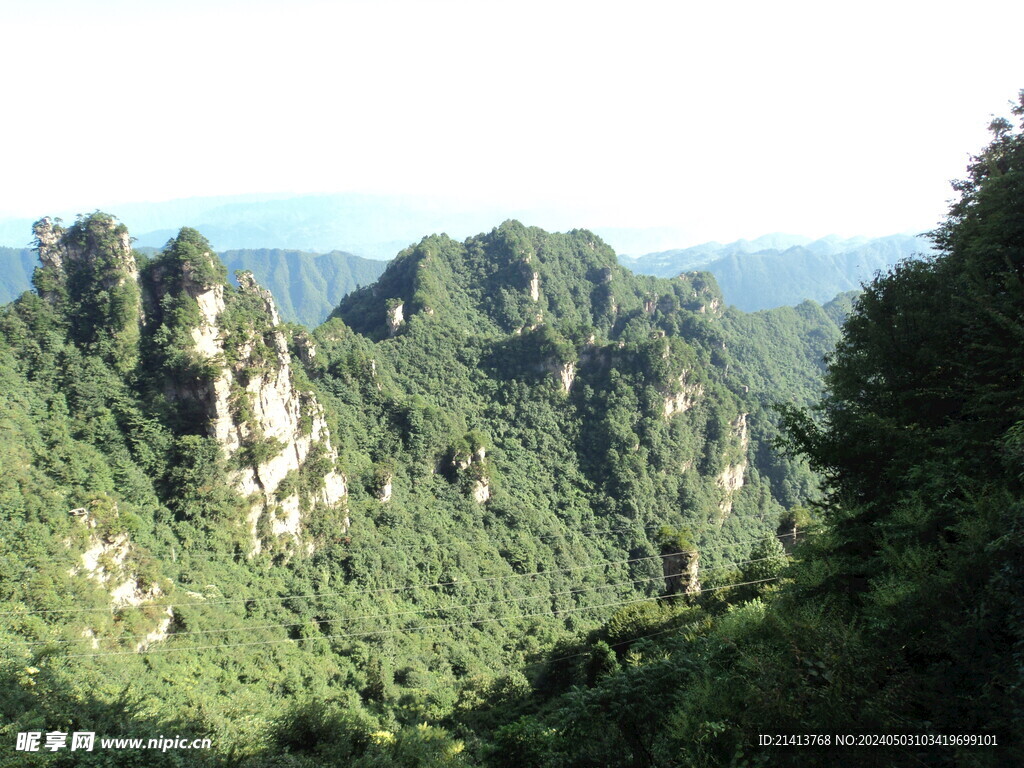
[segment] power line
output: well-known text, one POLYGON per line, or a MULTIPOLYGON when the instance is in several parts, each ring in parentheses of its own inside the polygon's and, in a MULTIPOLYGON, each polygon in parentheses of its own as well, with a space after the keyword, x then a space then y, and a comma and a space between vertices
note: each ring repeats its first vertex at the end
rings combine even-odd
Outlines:
MULTIPOLYGON (((582 531, 568 531, 571 536, 587 536, 603 534, 626 533, 653 530, 673 526, 668 523, 660 523, 644 526, 634 526, 606 529, 600 529, 596 528, 582 531)), ((561 537, 570 538, 564 533, 533 534, 529 529, 509 529, 513 533, 522 533, 536 540, 542 540, 561 537)), ((380 543, 370 545, 375 549, 393 549, 406 550, 410 548, 402 545, 393 545, 380 543)), ((352 537, 353 541, 358 541, 358 535, 352 537)))
MULTIPOLYGON (((276 624, 270 624, 217 629, 187 631, 174 633, 170 636, 177 637, 189 635, 214 634, 328 624, 345 622, 350 623, 370 619, 377 620, 412 615, 428 614, 502 604, 509 604, 598 591, 666 579, 663 574, 657 576, 611 583, 587 588, 575 588, 564 591, 459 605, 452 605, 429 608, 413 609, 399 612, 370 614, 360 616, 276 624)), ((21 647, 89 642, 104 638, 92 637, 76 637, 78 638, 13 642, 7 643, 5 647, 21 647)), ((704 572, 771 560, 772 556, 750 560, 733 562, 704 569, 704 572)), ((149 634, 124 636, 106 639, 119 641, 148 639, 149 634)))
MULTIPOLYGON (((676 631, 682 631, 690 629, 694 629, 702 622, 695 622, 682 627, 672 627, 648 634, 635 637, 613 644, 609 644, 608 648, 615 648, 637 642, 642 640, 676 631)), ((583 651, 583 652, 532 663, 526 665, 526 667, 537 666, 542 666, 583 656, 591 656, 591 651, 583 651)))
MULTIPOLYGON (((655 597, 608 603, 595 606, 587 606, 559 611, 551 611, 507 617, 490 617, 446 624, 435 624, 397 629, 385 629, 354 633, 344 633, 298 638, 289 638, 265 641, 199 646, 187 646, 172 648, 165 647, 142 651, 122 651, 82 654, 70 654, 61 658, 90 658, 133 655, 143 656, 162 653, 257 646, 297 642, 315 639, 328 640, 410 632, 435 629, 444 629, 488 623, 510 621, 529 618, 552 616, 556 617, 581 611, 620 606, 672 598, 678 595, 664 595, 655 597)), ((775 581, 778 577, 764 579, 699 590, 690 594, 698 594, 775 581)))
MULTIPOLYGON (((366 594, 392 593, 408 590, 433 588, 496 581, 500 581, 592 569, 610 565, 620 565, 668 557, 682 552, 623 560, 605 561, 584 566, 503 576, 483 577, 478 579, 458 580, 421 585, 413 584, 401 587, 335 592, 326 592, 303 594, 296 594, 274 597, 253 597, 217 600, 208 600, 186 603, 148 603, 144 607, 173 608, 258 602, 273 602, 302 599, 315 599, 325 597, 350 597, 366 594)), ((24 615, 65 613, 110 612, 111 607, 99 608, 69 609, 54 609, 18 612, 7 612, 0 615, 24 615)))
MULTIPOLYGON (((185 603, 149 603, 135 607, 173 608, 246 603, 279 602, 302 599, 317 599, 327 597, 352 597, 368 594, 385 594, 417 589, 425 589, 509 580, 588 570, 609 565, 622 565, 663 558, 686 553, 681 551, 667 554, 622 560, 604 561, 588 565, 518 574, 441 582, 423 585, 412 584, 400 587, 384 588, 374 588, 363 590, 296 594, 273 597, 253 597, 202 601, 185 603)), ((112 611, 111 607, 98 608, 29 610, 1 612, 0 616, 18 616, 52 614, 74 614, 103 612, 108 613, 112 611)), ((756 539, 752 543, 795 536, 790 533, 756 539)), ((724 543, 697 551, 710 551, 736 545, 735 543, 724 543)))

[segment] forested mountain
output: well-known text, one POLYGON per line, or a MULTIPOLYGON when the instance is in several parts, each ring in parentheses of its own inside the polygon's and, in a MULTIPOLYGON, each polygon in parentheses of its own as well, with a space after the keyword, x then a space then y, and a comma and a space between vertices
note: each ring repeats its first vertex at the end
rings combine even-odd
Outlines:
MULTIPOLYGON (((488 760, 489 730, 480 715, 527 692, 554 648, 578 642, 610 617, 646 603, 695 606, 703 596, 752 595, 768 583, 749 570, 784 558, 775 533, 797 504, 817 492, 817 482, 804 463, 781 456, 770 444, 779 420, 770 403, 808 404, 820 394, 821 357, 838 341, 837 312, 812 304, 750 316, 725 308, 712 278, 696 273, 670 280, 634 275, 618 266, 613 251, 588 231, 551 234, 513 222, 461 243, 433 235, 398 256, 376 284, 356 291, 314 332, 281 322, 274 300, 248 273, 235 286, 201 234, 185 228, 153 258, 132 251, 128 231, 109 215, 93 214, 66 228, 44 219, 34 227, 41 265, 34 287, 0 315, 4 435, 0 484, 6 541, 0 555, 5 740, 37 727, 147 736, 155 730, 212 736, 216 748, 189 761, 271 766, 286 751, 294 765, 470 764, 488 760)), ((102 758, 132 765, 133 755, 108 753, 102 758)), ((19 754, 26 765, 44 755, 19 754)))
POLYGON ((708 243, 690 248, 649 254, 635 259, 623 259, 623 263, 636 272, 667 277, 689 270, 700 269, 714 274, 727 302, 749 312, 768 308, 796 304, 806 299, 827 301, 841 292, 860 289, 862 284, 905 259, 929 254, 933 246, 927 238, 901 235, 870 239, 829 237, 814 241, 782 235, 772 235, 752 241, 741 240, 727 245, 708 243))

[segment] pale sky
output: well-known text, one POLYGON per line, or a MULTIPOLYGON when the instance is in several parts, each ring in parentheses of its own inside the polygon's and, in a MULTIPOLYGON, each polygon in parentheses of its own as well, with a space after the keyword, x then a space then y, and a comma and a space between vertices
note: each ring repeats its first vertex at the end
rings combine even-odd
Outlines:
POLYGON ((116 210, 116 203, 226 194, 364 192, 424 194, 522 209, 548 207, 580 216, 579 226, 672 226, 692 233, 692 242, 735 239, 779 231, 809 235, 881 235, 932 227, 952 196, 948 181, 962 175, 969 155, 983 147, 991 114, 1004 115, 1024 80, 1019 34, 1024 25, 1024 3, 994 2, 634 2, 321 2, 185 1, 0 2, 0 55, 3 153, 0 216, 36 216, 67 208, 116 210))

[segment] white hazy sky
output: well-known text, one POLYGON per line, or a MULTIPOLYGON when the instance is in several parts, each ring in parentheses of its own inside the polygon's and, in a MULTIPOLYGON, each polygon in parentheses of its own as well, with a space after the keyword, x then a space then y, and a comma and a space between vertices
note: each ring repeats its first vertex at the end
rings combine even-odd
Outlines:
POLYGON ((0 2, 0 88, 2 93, 0 214, 32 216, 67 208, 116 210, 116 203, 238 193, 374 192, 435 195, 520 209, 541 207, 578 212, 581 226, 675 226, 692 234, 692 241, 749 237, 773 231, 878 235, 931 227, 945 211, 950 179, 961 176, 968 157, 986 143, 986 125, 1024 85, 1019 33, 1024 26, 1024 3, 994 2, 649 2, 337 2, 226 0, 0 2))

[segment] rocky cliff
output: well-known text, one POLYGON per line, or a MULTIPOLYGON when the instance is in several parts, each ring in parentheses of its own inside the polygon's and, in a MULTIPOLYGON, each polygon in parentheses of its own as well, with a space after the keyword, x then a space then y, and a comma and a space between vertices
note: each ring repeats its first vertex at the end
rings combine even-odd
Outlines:
MULTIPOLYGON (((250 273, 238 273, 238 289, 227 283, 226 272, 207 242, 196 231, 183 229, 154 260, 140 269, 127 230, 110 216, 96 215, 67 230, 44 218, 35 228, 42 265, 35 278, 42 298, 64 309, 69 321, 91 344, 113 340, 112 351, 121 367, 141 365, 152 376, 156 371, 167 399, 190 416, 177 426, 180 431, 213 437, 222 450, 233 487, 247 499, 247 521, 255 554, 268 542, 283 537, 302 543, 303 516, 320 506, 344 511, 348 489, 321 405, 310 388, 301 386, 288 345, 289 338, 270 293, 259 286, 250 273)), ((317 353, 306 335, 297 346, 309 360, 317 353)))

